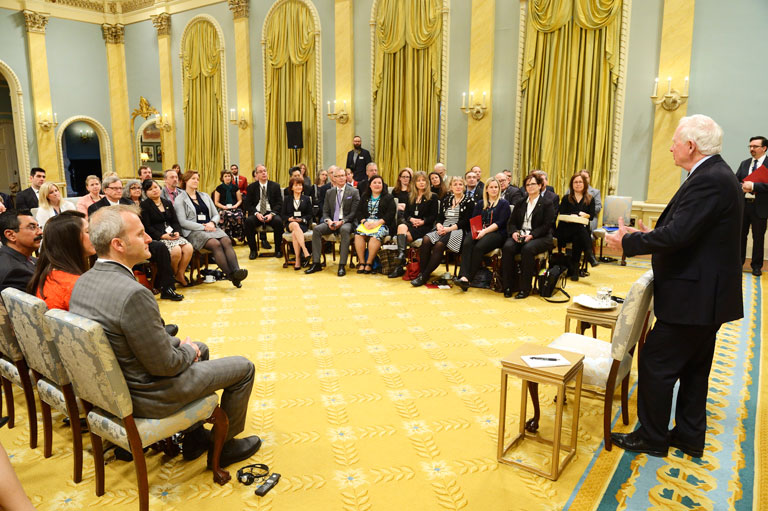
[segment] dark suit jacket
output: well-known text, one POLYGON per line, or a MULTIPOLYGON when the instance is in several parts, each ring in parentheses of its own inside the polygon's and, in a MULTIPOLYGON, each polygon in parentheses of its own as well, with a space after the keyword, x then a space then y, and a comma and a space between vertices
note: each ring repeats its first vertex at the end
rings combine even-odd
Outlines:
MULTIPOLYGON (((312 224, 313 214, 312 202, 309 196, 302 194, 300 197, 300 201, 299 210, 301 214, 301 222, 309 228, 312 224)), ((293 200, 293 195, 292 195, 285 198, 281 212, 281 217, 286 228, 288 225, 288 218, 295 216, 295 211, 293 200)))
MULTIPOLYGON (((259 202, 261 198, 261 185, 258 180, 248 185, 247 192, 244 201, 243 208, 250 216, 258 212, 259 202)), ((271 212, 274 214, 279 215, 282 210, 283 200, 283 193, 279 184, 268 179, 266 187, 267 199, 269 201, 271 212)))
MULTIPOLYGON (((396 209, 393 196, 388 193, 382 193, 380 196, 380 200, 378 212, 378 218, 384 220, 389 231, 390 235, 396 234, 396 209)), ((358 206, 356 218, 356 223, 360 222, 364 219, 368 218, 368 203, 371 195, 362 196, 358 206)))
POLYGON ((439 208, 439 202, 436 195, 433 194, 428 202, 422 197, 422 203, 413 203, 408 200, 404 214, 404 218, 408 225, 411 225, 409 221, 412 218, 422 219, 428 227, 428 231, 432 229, 436 220, 439 208), (418 215, 415 214, 418 206, 418 215))
MULTIPOLYGON (((754 183, 754 191, 752 192, 755 196, 755 208, 757 215, 761 218, 768 218, 768 183, 754 183)), ((750 167, 752 164, 752 157, 741 162, 736 174, 739 182, 743 182, 749 173, 750 167)), ((768 156, 764 161, 764 165, 768 166, 768 156)))
MULTIPOLYGON (((358 180, 357 188, 361 197, 368 191, 368 179, 364 177, 362 180, 358 180)), ((388 189, 388 187, 387 183, 382 180, 383 186, 384 191, 388 189)))
POLYGON ((476 202, 479 201, 484 200, 484 184, 482 181, 478 180, 477 186, 472 194, 472 196, 476 202))
MULTIPOLYGON (((354 226, 357 211, 360 200, 359 191, 349 184, 345 184, 341 206, 341 210, 344 223, 350 223, 354 226)), ((321 222, 328 220, 333 220, 335 209, 338 188, 334 186, 326 192, 322 213, 321 222)))
POLYGON ((166 226, 170 226, 174 232, 181 233, 181 227, 176 216, 173 205, 170 201, 161 198, 162 203, 165 208, 165 213, 162 213, 151 199, 146 199, 140 203, 141 213, 141 218, 146 232, 151 236, 153 240, 160 240, 162 235, 166 234, 166 226))
MULTIPOLYGON (((92 204, 88 209, 88 215, 89 217, 100 208, 110 206, 110 203, 106 197, 102 197, 100 200, 92 204)), ((134 203, 129 199, 121 197, 118 202, 124 205, 133 205, 134 203)))
POLYGON ((16 194, 15 199, 15 209, 20 210, 27 210, 39 207, 39 203, 38 198, 33 189, 30 187, 16 194))
MULTIPOLYGON (((532 213, 531 220, 531 234, 534 239, 552 237, 552 227, 554 220, 554 208, 552 203, 544 197, 540 196, 532 213)), ((511 235, 522 228, 527 210, 527 202, 521 202, 514 209, 511 215, 508 227, 508 234, 511 235)))
POLYGON ((26 287, 33 275, 35 268, 35 258, 28 258, 16 250, 5 245, 0 245, 0 291, 9 287, 17 289, 26 293, 26 287))
POLYGON ((717 325, 743 317, 741 277, 740 230, 744 204, 742 191, 732 171, 720 155, 714 155, 699 165, 681 186, 658 219, 655 229, 649 232, 627 234, 621 242, 626 256, 651 253, 654 276, 654 312, 659 319, 668 323, 688 325, 717 325))
POLYGON ((8 195, 4 193, 0 192, 0 200, 7 210, 8 209, 15 209, 14 204, 9 195, 8 195))
POLYGON ((372 161, 371 155, 368 150, 361 148, 360 150, 360 154, 355 161, 355 151, 353 150, 348 152, 346 164, 345 168, 352 169, 355 181, 361 181, 366 179, 367 175, 365 169, 368 163, 372 161))
POLYGON ((194 380, 193 371, 187 371, 194 362, 196 353, 191 345, 180 345, 178 339, 168 335, 163 325, 157 303, 151 291, 136 281, 132 273, 126 267, 114 262, 97 261, 94 266, 77 280, 70 299, 70 311, 98 322, 102 326, 120 365, 130 392, 136 417, 163 417, 173 413, 188 403, 201 382, 194 380))
MULTIPOLYGON (((506 200, 502 198, 497 203, 493 210, 489 220, 492 219, 492 223, 497 225, 497 232, 505 238, 507 237, 507 226, 510 216, 510 205, 506 200)), ((484 208, 484 201, 482 200, 476 199, 475 205, 472 216, 482 216, 484 208)))
POLYGON ((504 192, 503 197, 510 205, 515 206, 522 201, 527 198, 527 194, 524 194, 522 189, 510 184, 504 192))

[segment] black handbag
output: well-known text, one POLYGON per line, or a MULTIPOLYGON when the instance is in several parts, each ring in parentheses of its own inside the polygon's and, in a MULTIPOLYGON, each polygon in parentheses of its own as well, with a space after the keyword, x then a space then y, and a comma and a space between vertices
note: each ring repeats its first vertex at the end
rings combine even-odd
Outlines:
POLYGON ((538 281, 539 295, 546 300, 553 303, 564 303, 570 301, 570 296, 564 289, 567 281, 568 273, 567 257, 562 254, 555 253, 551 256, 548 269, 537 277, 538 281), (566 299, 554 300, 552 298, 558 291, 565 295, 566 299))

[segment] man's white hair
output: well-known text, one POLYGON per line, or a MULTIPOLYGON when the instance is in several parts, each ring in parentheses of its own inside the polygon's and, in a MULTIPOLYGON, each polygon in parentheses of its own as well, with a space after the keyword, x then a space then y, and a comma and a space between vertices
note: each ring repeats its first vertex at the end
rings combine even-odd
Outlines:
POLYGON ((680 121, 678 127, 678 137, 680 142, 685 142, 690 141, 695 143, 699 152, 706 156, 720 153, 722 150, 722 144, 723 130, 713 119, 707 116, 699 114, 683 117, 680 121))
POLYGON ((439 162, 435 164, 433 170, 437 172, 441 171, 439 170, 445 171, 446 169, 445 165, 443 163, 439 163, 439 162))

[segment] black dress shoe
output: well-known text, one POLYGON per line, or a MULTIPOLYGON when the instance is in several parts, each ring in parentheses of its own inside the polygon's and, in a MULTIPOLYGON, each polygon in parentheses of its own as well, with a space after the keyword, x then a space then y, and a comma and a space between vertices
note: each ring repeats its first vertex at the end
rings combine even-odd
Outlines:
POLYGON ((266 250, 268 250, 272 248, 271 244, 265 239, 261 242, 262 247, 266 250))
POLYGON ((626 434, 611 432, 611 438, 612 442, 619 447, 627 451, 650 454, 649 455, 657 457, 666 457, 668 454, 668 447, 655 446, 647 442, 641 438, 638 430, 634 432, 626 434))
POLYGON ((301 267, 305 268, 309 267, 312 263, 312 261, 311 256, 304 256, 303 261, 302 259, 301 267))
POLYGON ((179 329, 178 325, 174 324, 166 324, 164 328, 165 328, 166 332, 171 336, 176 336, 178 333, 179 329))
POLYGON ((517 299, 523 299, 528 297, 530 293, 530 292, 523 291, 521 290, 516 294, 514 298, 517 299))
POLYGON ((161 291, 161 299, 166 299, 174 301, 180 301, 184 299, 184 296, 176 292, 170 285, 169 287, 165 288, 161 291))
POLYGON ((587 260, 592 267, 598 266, 600 264, 593 254, 589 254, 587 257, 587 260))
POLYGON ((305 270, 304 274, 310 274, 321 271, 323 266, 319 263, 312 263, 309 267, 309 268, 305 270))
POLYGON ((505 290, 504 288, 504 293, 503 293, 505 298, 509 298, 513 296, 513 292, 512 289, 508 288, 506 288, 505 290))
POLYGON ((405 270, 404 266, 400 265, 395 268, 388 276, 388 278, 397 278, 401 277, 405 274, 405 270))
POLYGON ((346 270, 344 265, 339 265, 338 272, 337 270, 337 275, 340 277, 342 277, 346 275, 346 270))
MULTIPOLYGON (((253 435, 242 439, 231 439, 224 444, 220 457, 220 467, 224 468, 233 463, 239 462, 249 458, 258 451, 261 445, 261 439, 257 436, 253 435)), ((212 455, 213 449, 209 447, 207 463, 209 469, 212 467, 212 455)))
POLYGON ((462 289, 462 291, 466 292, 470 286, 470 285, 469 281, 459 279, 454 281, 456 285, 462 289))
POLYGON ((282 258, 283 256, 283 255, 282 251, 278 249, 278 250, 275 251, 275 258, 282 258))
POLYGON ((752 275, 755 276, 759 277, 763 274, 762 273, 761 269, 753 269, 752 271, 752 275))
POLYGON ((415 279, 410 281, 411 285, 415 287, 419 287, 425 284, 425 280, 424 275, 420 274, 415 279))
POLYGON ((0 417, 0 427, 3 427, 8 421, 9 423, 9 417, 7 416, 3 416, 5 417, 0 417))
POLYGON ((189 461, 197 459, 199 457, 209 449, 211 435, 210 432, 201 425, 192 430, 185 433, 181 445, 182 455, 184 459, 189 461))
POLYGON ((258 253, 257 250, 253 249, 251 249, 249 255, 249 259, 252 260, 256 259, 258 257, 258 253))
POLYGON ((678 438, 676 434, 674 429, 670 431, 669 438, 669 443, 670 447, 676 448, 688 455, 695 458, 699 458, 703 457, 704 452, 703 448, 694 447, 693 445, 683 441, 678 438))

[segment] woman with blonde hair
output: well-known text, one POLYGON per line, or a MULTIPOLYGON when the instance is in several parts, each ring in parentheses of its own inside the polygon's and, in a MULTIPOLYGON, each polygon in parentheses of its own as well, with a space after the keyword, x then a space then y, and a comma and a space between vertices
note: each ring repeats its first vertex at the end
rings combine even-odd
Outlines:
POLYGON ((77 205, 77 210, 86 215, 86 219, 88 207, 97 202, 104 196, 101 193, 101 182, 99 177, 95 175, 88 175, 85 180, 86 188, 89 193, 78 200, 77 205))
POLYGON ((39 206, 36 215, 36 220, 42 229, 46 222, 51 218, 60 214, 62 211, 75 210, 75 206, 70 202, 62 199, 58 186, 52 182, 46 182, 40 187, 39 194, 39 206))
POLYGON ((398 265, 393 272, 389 274, 389 278, 396 278, 402 276, 405 272, 405 264, 406 258, 405 253, 406 245, 424 237, 427 233, 431 231, 438 213, 439 205, 437 196, 432 193, 426 172, 418 171, 413 178, 411 189, 406 201, 403 215, 404 223, 399 224, 397 228, 398 265))

